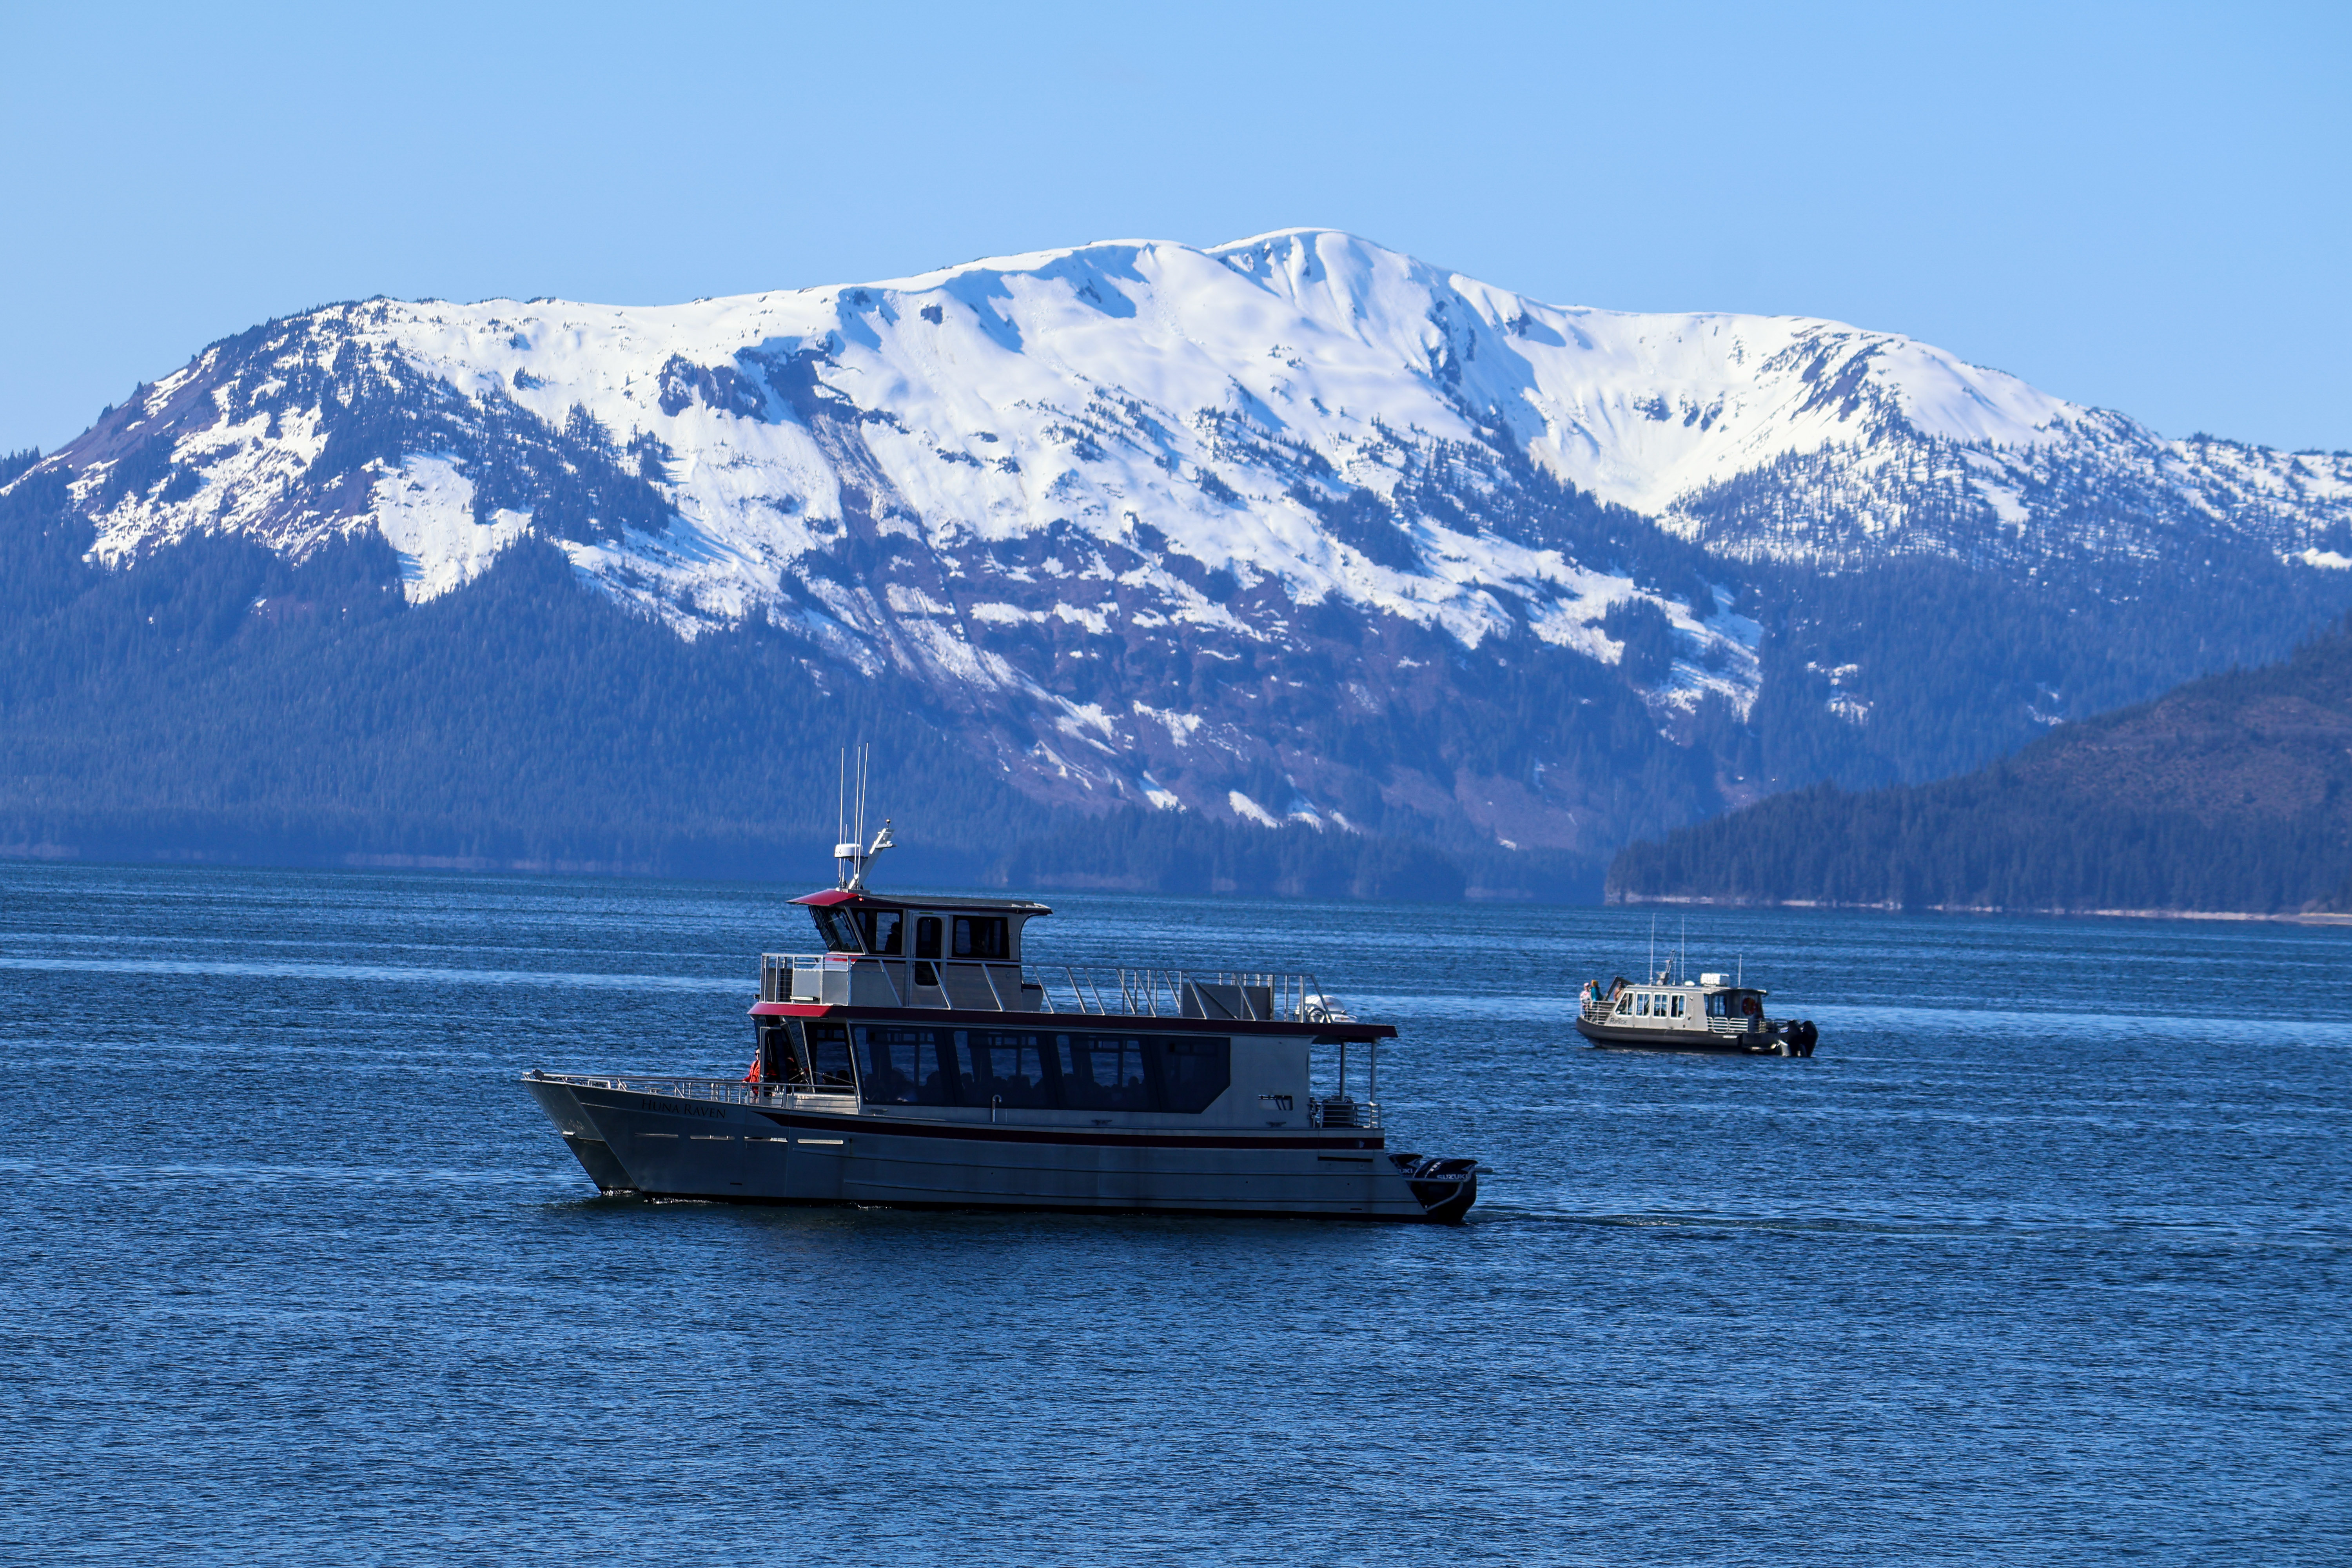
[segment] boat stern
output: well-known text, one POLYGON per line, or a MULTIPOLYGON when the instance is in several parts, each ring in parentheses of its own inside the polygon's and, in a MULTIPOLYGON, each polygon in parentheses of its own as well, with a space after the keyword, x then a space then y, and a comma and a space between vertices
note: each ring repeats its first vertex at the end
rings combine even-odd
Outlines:
POLYGON ((1477 1199, 1478 1161, 1471 1157, 1426 1157, 1412 1152, 1391 1152, 1390 1157, 1431 1223, 1461 1224, 1477 1199))

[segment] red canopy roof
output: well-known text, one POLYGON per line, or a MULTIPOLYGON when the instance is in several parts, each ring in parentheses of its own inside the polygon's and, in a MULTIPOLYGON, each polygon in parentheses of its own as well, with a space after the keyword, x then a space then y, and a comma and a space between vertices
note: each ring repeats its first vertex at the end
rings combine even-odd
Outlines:
POLYGON ((804 895, 791 900, 795 904, 820 908, 858 904, 899 910, 918 907, 936 910, 1014 913, 1030 916, 1051 915, 1051 908, 1034 900, 890 896, 834 888, 804 895))

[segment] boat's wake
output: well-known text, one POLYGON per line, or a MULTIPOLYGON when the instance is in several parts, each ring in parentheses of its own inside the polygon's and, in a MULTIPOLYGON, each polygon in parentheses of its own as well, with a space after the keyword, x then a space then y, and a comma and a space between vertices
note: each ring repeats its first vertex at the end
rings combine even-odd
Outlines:
POLYGON ((1676 1231, 1692 1235, 1769 1232, 1939 1238, 2109 1237, 2128 1235, 2230 1244, 2252 1243, 2337 1247, 2352 1246, 2352 1226, 2323 1224, 2266 1226, 2221 1220, 2189 1221, 2145 1216, 2042 1215, 1873 1215, 1656 1210, 1634 1212, 1578 1211, 1517 1206, 1489 1201, 1473 1212, 1469 1223, 1481 1226, 1531 1225, 1676 1231))

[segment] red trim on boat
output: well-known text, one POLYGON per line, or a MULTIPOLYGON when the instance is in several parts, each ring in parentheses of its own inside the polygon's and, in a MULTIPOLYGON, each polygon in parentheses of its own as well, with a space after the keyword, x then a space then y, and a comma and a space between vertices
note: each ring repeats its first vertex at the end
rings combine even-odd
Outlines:
POLYGON ((1052 908, 1034 900, 991 900, 964 898, 928 898, 878 894, 869 889, 823 889, 791 900, 793 904, 813 907, 832 907, 849 904, 904 911, 919 910, 936 910, 943 914, 1000 914, 1034 918, 1052 915, 1052 908))

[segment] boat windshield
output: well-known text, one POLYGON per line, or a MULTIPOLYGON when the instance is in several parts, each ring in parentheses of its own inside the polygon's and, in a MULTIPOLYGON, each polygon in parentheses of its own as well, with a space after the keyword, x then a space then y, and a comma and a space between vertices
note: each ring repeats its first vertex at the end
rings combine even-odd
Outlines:
POLYGON ((854 920, 848 911, 834 908, 817 907, 809 910, 820 937, 828 952, 859 952, 865 951, 854 920))

